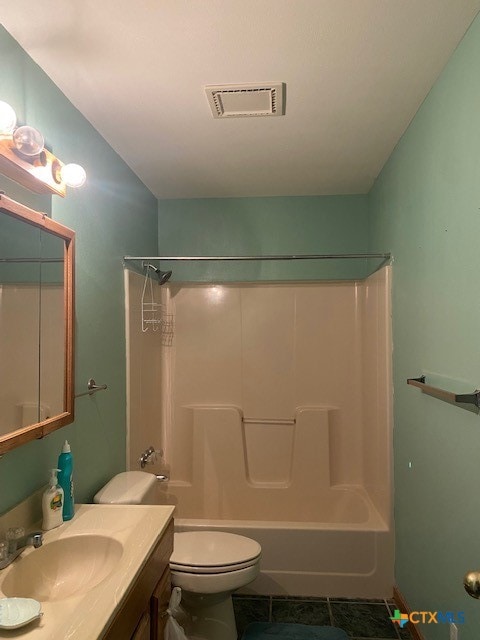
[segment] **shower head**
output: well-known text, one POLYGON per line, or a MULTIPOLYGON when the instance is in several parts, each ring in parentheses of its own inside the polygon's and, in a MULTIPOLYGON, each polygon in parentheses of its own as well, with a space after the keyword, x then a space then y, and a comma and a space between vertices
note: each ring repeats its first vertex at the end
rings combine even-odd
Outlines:
POLYGON ((171 270, 164 272, 159 269, 158 268, 157 273, 159 280, 159 284, 162 285, 166 283, 170 278, 172 274, 171 270))
POLYGON ((160 269, 149 263, 144 263, 144 268, 147 269, 152 269, 156 274, 158 278, 160 286, 166 283, 170 278, 172 274, 172 271, 165 271, 165 272, 160 269))

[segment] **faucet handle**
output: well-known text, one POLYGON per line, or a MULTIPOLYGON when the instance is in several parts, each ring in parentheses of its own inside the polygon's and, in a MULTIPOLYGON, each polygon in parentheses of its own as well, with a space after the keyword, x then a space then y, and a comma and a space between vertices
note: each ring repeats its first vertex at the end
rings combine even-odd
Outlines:
POLYGON ((18 541, 25 536, 25 529, 19 526, 17 527, 12 527, 8 529, 5 536, 8 544, 8 552, 11 553, 15 552, 17 549, 18 541))
POLYGON ((154 464, 157 459, 157 455, 163 458, 163 450, 157 450, 152 446, 148 447, 141 455, 139 459, 140 465, 142 469, 148 464, 154 464))
POLYGON ((8 566, 28 547, 33 546, 35 549, 43 545, 43 532, 39 531, 35 531, 22 537, 15 537, 22 528, 18 527, 7 531, 7 536, 11 536, 7 542, 3 543, 3 548, 0 547, 0 571, 8 566), (5 554, 5 548, 7 552, 5 554))

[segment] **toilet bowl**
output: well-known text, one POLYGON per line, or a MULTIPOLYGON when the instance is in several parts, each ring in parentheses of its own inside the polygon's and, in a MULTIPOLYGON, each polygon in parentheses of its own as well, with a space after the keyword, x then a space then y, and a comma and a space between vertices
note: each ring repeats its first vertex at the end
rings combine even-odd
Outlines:
MULTIPOLYGON (((236 590, 245 586, 258 576, 261 547, 257 542, 244 536, 217 531, 202 530, 202 531, 174 533, 174 549, 170 562, 172 585, 182 589, 182 615, 179 620, 190 640, 237 640, 237 634, 231 595, 236 590)), ((94 502, 104 504, 151 504, 154 498, 155 476, 144 472, 137 471, 118 474, 94 496, 94 502)))
POLYGON ((182 602, 186 611, 185 630, 193 638, 213 640, 236 640, 237 636, 231 595, 236 590, 253 581, 259 573, 259 563, 261 548, 257 542, 246 537, 228 533, 208 530, 204 531, 175 533, 174 538, 174 551, 170 560, 172 584, 182 589, 182 602))

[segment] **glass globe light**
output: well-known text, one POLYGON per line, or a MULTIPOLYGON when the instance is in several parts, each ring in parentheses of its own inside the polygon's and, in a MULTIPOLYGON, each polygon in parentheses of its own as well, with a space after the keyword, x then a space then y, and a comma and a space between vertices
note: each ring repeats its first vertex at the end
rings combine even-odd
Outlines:
POLYGON ((67 186, 75 188, 82 187, 86 180, 86 173, 84 168, 77 164, 71 163, 62 166, 60 170, 60 175, 62 180, 67 186))
POLYGON ((7 103, 3 101, 0 101, 0 134, 10 134, 14 131, 16 123, 16 115, 14 109, 7 103))
POLYGON ((30 126, 23 126, 16 129, 13 134, 13 141, 16 148, 20 153, 26 156, 36 156, 44 149, 44 139, 42 134, 36 129, 30 126))

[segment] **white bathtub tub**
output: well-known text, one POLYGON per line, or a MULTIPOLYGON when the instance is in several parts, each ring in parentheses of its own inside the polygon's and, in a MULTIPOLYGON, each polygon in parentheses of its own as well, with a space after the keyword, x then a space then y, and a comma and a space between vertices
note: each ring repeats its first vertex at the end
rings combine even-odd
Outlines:
MULTIPOLYGON (((363 490, 359 488, 334 488, 322 493, 322 501, 303 501, 294 508, 295 521, 283 521, 281 511, 274 501, 266 502, 263 512, 268 514, 269 520, 239 519, 211 519, 179 517, 175 519, 176 531, 186 531, 212 529, 245 535, 258 541, 262 547, 261 574, 244 592, 271 595, 325 596, 377 598, 391 597, 393 584, 393 535, 363 490)), ((292 518, 292 505, 289 505, 289 513, 292 518)))

